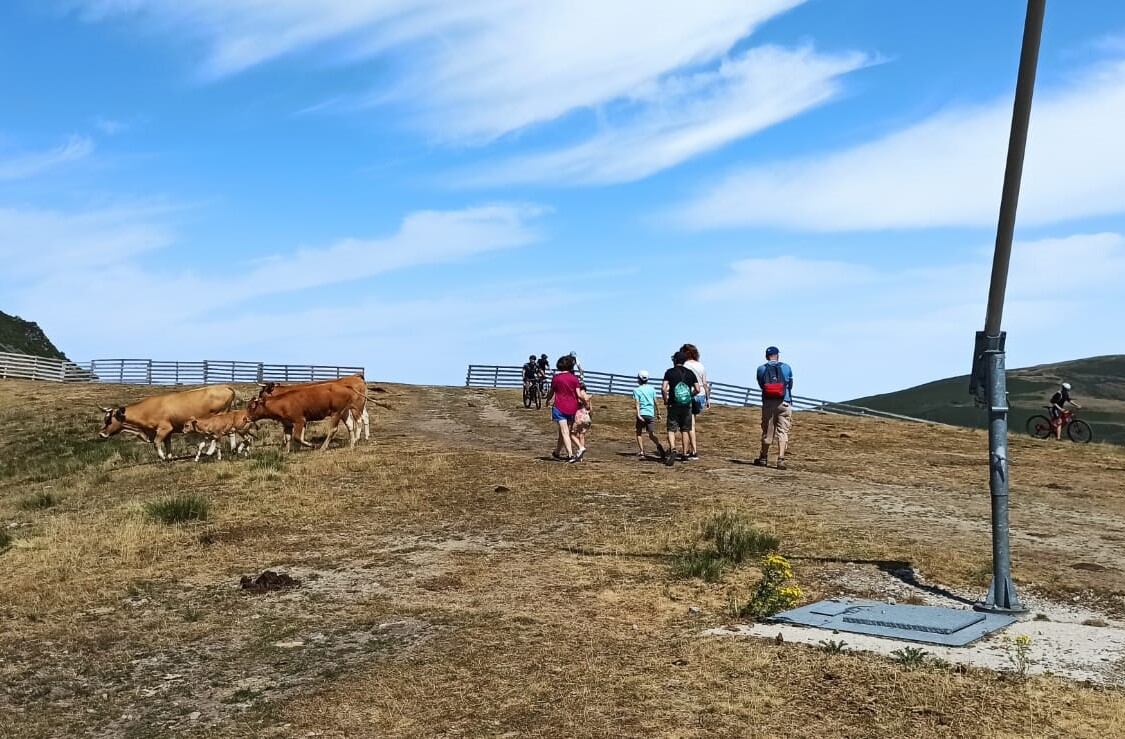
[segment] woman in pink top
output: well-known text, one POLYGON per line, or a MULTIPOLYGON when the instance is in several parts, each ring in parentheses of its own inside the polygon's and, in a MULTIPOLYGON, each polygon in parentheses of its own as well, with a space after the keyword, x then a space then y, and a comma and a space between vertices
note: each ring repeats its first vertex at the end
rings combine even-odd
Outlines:
POLYGON ((577 455, 574 448, 572 429, 575 418, 579 408, 580 379, 574 374, 575 360, 570 356, 565 356, 560 358, 556 364, 557 371, 552 379, 551 388, 547 399, 548 403, 552 403, 552 419, 558 426, 559 431, 557 444, 552 456, 558 459, 565 459, 572 463, 578 462, 586 450, 579 448, 577 455), (561 453, 565 449, 565 458, 561 453))

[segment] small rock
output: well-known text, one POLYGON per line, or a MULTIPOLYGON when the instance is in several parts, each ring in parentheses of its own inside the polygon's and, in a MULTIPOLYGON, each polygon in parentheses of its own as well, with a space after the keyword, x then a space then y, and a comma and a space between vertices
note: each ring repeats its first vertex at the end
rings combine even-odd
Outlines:
POLYGON ((198 721, 202 714, 198 711, 194 711, 189 714, 188 718, 192 721, 198 721))
POLYGON ((1096 618, 1088 619, 1081 623, 1086 626, 1097 627, 1108 627, 1108 623, 1101 619, 1096 618))
POLYGON ((688 610, 690 615, 699 615, 701 612, 701 608, 696 606, 691 606, 688 610))
POLYGON ((894 598, 888 598, 887 602, 891 605, 896 605, 897 603, 896 599, 894 598))
POLYGON ((275 647, 286 649, 298 648, 304 646, 304 641, 300 640, 290 640, 288 641, 281 641, 274 643, 275 647))
POLYGON ((502 485, 495 486, 494 492, 499 493, 506 493, 510 492, 510 488, 506 486, 502 485))

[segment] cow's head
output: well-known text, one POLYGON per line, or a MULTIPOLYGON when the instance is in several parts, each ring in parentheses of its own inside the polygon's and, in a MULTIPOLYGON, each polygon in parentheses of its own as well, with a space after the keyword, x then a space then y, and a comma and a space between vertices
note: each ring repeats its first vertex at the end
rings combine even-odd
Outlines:
POLYGON ((265 417, 265 401, 260 397, 249 401, 246 410, 247 418, 252 421, 260 420, 265 417))
POLYGON ((264 383, 259 383, 260 387, 258 398, 264 398, 271 394, 279 386, 274 382, 268 382, 264 383))
POLYGON ((193 433, 198 432, 198 428, 197 419, 193 416, 186 421, 181 429, 185 433, 193 433))
POLYGON ((99 438, 105 439, 115 435, 125 430, 126 411, 125 407, 110 408, 104 407, 100 407, 104 414, 102 430, 98 434, 99 438))

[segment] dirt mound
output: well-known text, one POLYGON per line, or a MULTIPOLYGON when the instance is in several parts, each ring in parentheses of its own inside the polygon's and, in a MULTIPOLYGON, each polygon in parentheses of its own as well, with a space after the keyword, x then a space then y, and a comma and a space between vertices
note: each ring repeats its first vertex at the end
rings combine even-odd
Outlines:
POLYGON ((278 573, 271 570, 266 570, 256 577, 245 575, 240 578, 240 588, 256 593, 260 593, 297 587, 301 584, 299 580, 284 573, 278 573))

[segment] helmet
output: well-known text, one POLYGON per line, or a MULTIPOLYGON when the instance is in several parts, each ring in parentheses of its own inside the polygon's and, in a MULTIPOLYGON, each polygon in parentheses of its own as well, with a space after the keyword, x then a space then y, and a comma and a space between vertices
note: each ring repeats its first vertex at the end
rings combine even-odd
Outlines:
POLYGON ((536 359, 535 355, 530 355, 529 358, 530 361, 534 362, 536 359))
POLYGON ((543 359, 547 359, 548 357, 549 356, 545 353, 543 353, 540 358, 543 359))
POLYGON ((767 357, 772 356, 779 355, 780 353, 779 349, 775 346, 769 346, 765 352, 767 357))
POLYGON ((1069 391, 1073 388, 1069 382, 1064 382, 1061 385, 1062 389, 1069 391))
POLYGON ((569 356, 573 357, 577 357, 577 353, 575 351, 571 351, 570 353, 569 351, 569 356))

